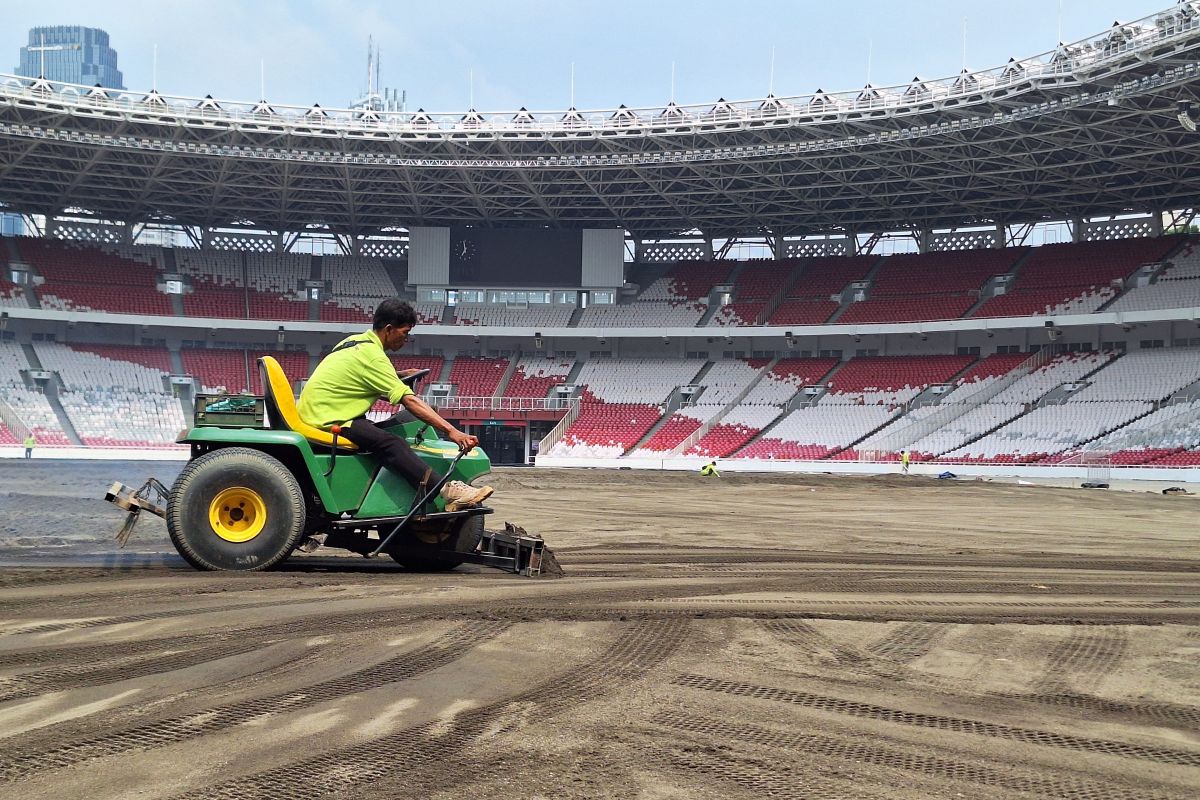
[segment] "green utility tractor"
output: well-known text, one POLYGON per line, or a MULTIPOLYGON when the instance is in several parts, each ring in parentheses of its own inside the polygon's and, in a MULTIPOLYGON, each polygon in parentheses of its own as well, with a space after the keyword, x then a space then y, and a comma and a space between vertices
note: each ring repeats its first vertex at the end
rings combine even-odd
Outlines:
MULTIPOLYGON (((124 546, 142 510, 164 518, 173 544, 186 561, 200 570, 265 570, 279 565, 298 549, 339 548, 371 558, 382 553, 413 570, 448 570, 468 561, 527 575, 541 575, 544 559, 550 567, 553 557, 540 538, 509 524, 503 532, 485 530, 484 519, 493 510, 483 506, 448 512, 439 491, 447 480, 473 481, 491 471, 490 459, 479 447, 466 454, 416 419, 395 421, 418 456, 432 468, 435 480, 422 494, 339 434, 309 426, 300 419, 289 381, 275 359, 267 356, 258 360, 265 396, 197 397, 194 425, 178 439, 191 445, 191 458, 169 490, 152 477, 137 491, 115 482, 104 498, 129 512, 117 540, 124 546)), ((429 374, 424 370, 403 380, 413 386, 429 374)))

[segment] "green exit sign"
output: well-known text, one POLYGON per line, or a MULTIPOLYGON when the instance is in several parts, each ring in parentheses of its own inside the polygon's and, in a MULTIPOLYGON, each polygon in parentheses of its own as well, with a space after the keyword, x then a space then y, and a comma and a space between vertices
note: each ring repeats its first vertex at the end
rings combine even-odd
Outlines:
POLYGON ((499 420, 484 420, 482 424, 488 427, 499 427, 503 426, 503 422, 499 420))

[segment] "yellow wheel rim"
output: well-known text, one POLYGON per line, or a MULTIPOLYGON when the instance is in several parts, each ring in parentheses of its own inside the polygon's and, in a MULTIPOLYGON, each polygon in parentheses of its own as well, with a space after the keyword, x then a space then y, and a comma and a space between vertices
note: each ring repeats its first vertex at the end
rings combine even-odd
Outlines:
POLYGON ((212 530, 220 538, 228 542, 240 543, 252 540, 262 532, 267 520, 266 506, 261 496, 253 490, 242 487, 231 487, 222 491, 212 500, 209 510, 209 519, 212 530))

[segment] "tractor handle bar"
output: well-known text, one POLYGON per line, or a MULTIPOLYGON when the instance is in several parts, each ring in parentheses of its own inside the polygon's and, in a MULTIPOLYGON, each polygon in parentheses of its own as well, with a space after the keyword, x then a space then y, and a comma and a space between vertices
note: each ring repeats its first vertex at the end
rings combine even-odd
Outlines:
POLYGON ((391 531, 370 554, 366 558, 373 558, 386 548, 390 542, 431 499, 437 495, 453 473, 455 466, 468 452, 461 449, 451 462, 446 471, 428 491, 425 495, 415 502, 408 513, 391 531))

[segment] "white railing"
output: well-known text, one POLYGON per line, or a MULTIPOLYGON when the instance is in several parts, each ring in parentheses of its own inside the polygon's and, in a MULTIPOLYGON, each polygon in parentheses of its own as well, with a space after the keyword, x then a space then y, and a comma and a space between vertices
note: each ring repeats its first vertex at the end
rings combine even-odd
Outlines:
POLYGON ((540 440, 538 451, 539 456, 549 451, 562 440, 567 430, 578 418, 581 408, 580 398, 573 398, 569 401, 571 405, 563 419, 545 436, 540 440))
POLYGON ((621 129, 777 119, 827 118, 842 112, 871 112, 906 109, 925 103, 961 98, 970 103, 985 92, 1029 86, 1031 79, 1050 77, 1079 82, 1076 76, 1119 60, 1132 53, 1146 53, 1151 61, 1164 44, 1200 31, 1200 4, 1184 1, 1171 8, 1068 45, 998 67, 932 80, 917 80, 910 84, 828 93, 820 91, 805 95, 689 105, 670 104, 664 108, 622 108, 598 110, 467 112, 381 111, 224 100, 92 87, 0 74, 0 94, 21 101, 46 102, 104 113, 134 112, 149 117, 195 120, 217 128, 239 122, 297 126, 318 137, 345 130, 427 132, 518 130, 570 130, 621 129))
POLYGON ((30 427, 26 424, 19 414, 5 401, 0 398, 0 419, 16 438, 23 440, 32 432, 30 427))
POLYGON ((870 449, 860 451, 860 460, 877 460, 881 455, 894 454, 978 408, 1020 380, 1050 361, 1054 356, 1050 348, 1042 348, 1008 373, 962 402, 943 402, 933 413, 920 419, 910 420, 907 425, 889 432, 871 444, 870 449))
POLYGON ((471 411, 556 411, 567 410, 573 403, 578 404, 577 399, 512 397, 478 397, 451 396, 447 397, 427 397, 427 402, 436 409, 471 411))

